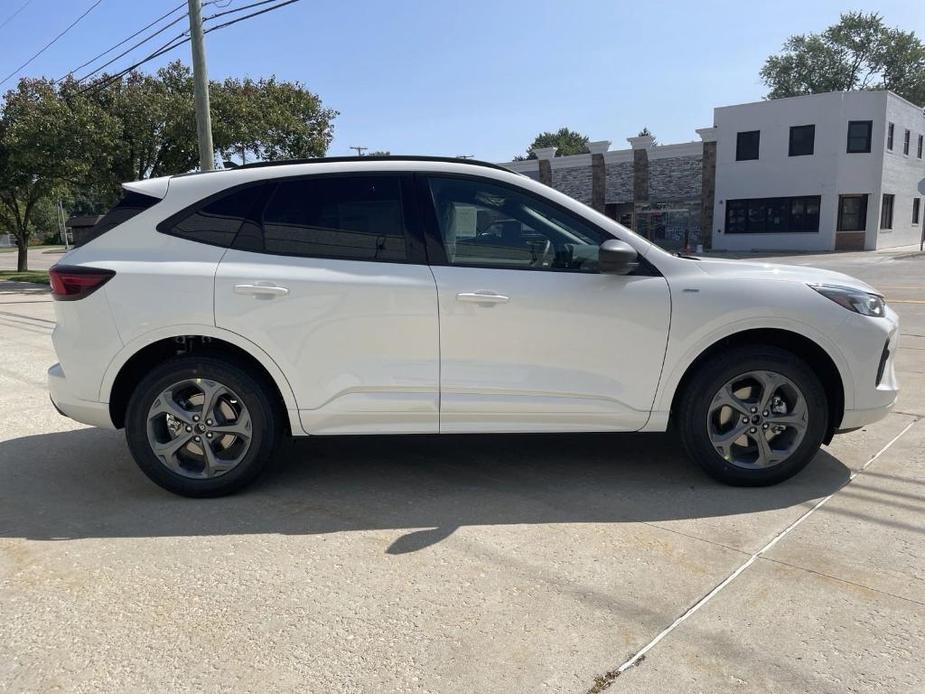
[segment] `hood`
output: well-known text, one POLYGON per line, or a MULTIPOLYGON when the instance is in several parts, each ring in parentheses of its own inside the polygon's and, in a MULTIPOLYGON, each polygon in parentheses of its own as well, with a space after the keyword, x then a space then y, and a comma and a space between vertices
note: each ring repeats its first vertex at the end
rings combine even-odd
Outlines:
POLYGON ((830 284, 859 289, 863 291, 883 295, 879 291, 864 282, 846 274, 813 267, 759 262, 709 258, 699 258, 698 266, 703 272, 709 275, 738 276, 743 278, 788 281, 810 284, 830 284))

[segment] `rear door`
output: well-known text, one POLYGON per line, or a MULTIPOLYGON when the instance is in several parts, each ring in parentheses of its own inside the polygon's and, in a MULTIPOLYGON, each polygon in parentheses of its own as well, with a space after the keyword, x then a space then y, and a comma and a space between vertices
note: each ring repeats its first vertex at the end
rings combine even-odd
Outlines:
POLYGON ((666 279, 644 261, 637 272, 624 276, 598 273, 597 258, 600 242, 614 237, 582 218, 521 187, 483 177, 436 175, 421 178, 420 191, 429 219, 430 254, 438 291, 441 344, 441 432, 515 431, 628 431, 640 429, 648 420, 665 353, 670 315, 670 298, 666 279))
POLYGON ((436 293, 433 276, 426 264, 411 179, 405 174, 371 173, 343 175, 316 175, 268 182, 263 198, 237 233, 234 243, 220 263, 215 280, 215 313, 217 325, 242 335, 261 347, 278 363, 293 388, 303 428, 310 434, 359 433, 433 433, 438 431, 439 344, 436 293))

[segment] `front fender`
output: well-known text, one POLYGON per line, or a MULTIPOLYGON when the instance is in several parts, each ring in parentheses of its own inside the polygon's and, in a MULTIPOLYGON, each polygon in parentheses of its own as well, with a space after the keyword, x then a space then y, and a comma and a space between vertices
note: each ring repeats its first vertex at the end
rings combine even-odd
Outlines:
POLYGON ((696 359, 711 347, 725 339, 750 330, 759 329, 775 329, 795 333, 814 342, 831 358, 839 373, 844 389, 845 409, 851 409, 854 405, 853 381, 847 359, 834 340, 816 326, 796 319, 774 315, 754 315, 730 320, 725 316, 720 326, 710 322, 701 329, 678 338, 670 339, 663 375, 658 387, 652 419, 666 422, 676 391, 684 375, 696 359))

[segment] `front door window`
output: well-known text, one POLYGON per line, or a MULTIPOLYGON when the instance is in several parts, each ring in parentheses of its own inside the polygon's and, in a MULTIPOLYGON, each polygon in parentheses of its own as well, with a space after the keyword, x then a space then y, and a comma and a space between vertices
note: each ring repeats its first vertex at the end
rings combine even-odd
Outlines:
POLYGON ((581 272, 598 272, 598 246, 610 236, 581 219, 537 198, 508 186, 487 181, 464 178, 433 177, 430 182, 438 224, 449 264, 460 266, 581 272))

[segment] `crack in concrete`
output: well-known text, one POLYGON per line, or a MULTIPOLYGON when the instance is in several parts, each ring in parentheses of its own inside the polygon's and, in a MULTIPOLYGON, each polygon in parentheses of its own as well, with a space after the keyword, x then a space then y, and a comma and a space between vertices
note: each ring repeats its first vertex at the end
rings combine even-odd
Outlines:
POLYGON ((779 564, 791 568, 820 576, 832 580, 874 592, 917 605, 925 607, 925 603, 914 599, 898 595, 860 583, 837 577, 823 572, 769 557, 761 557, 761 560, 779 564))

